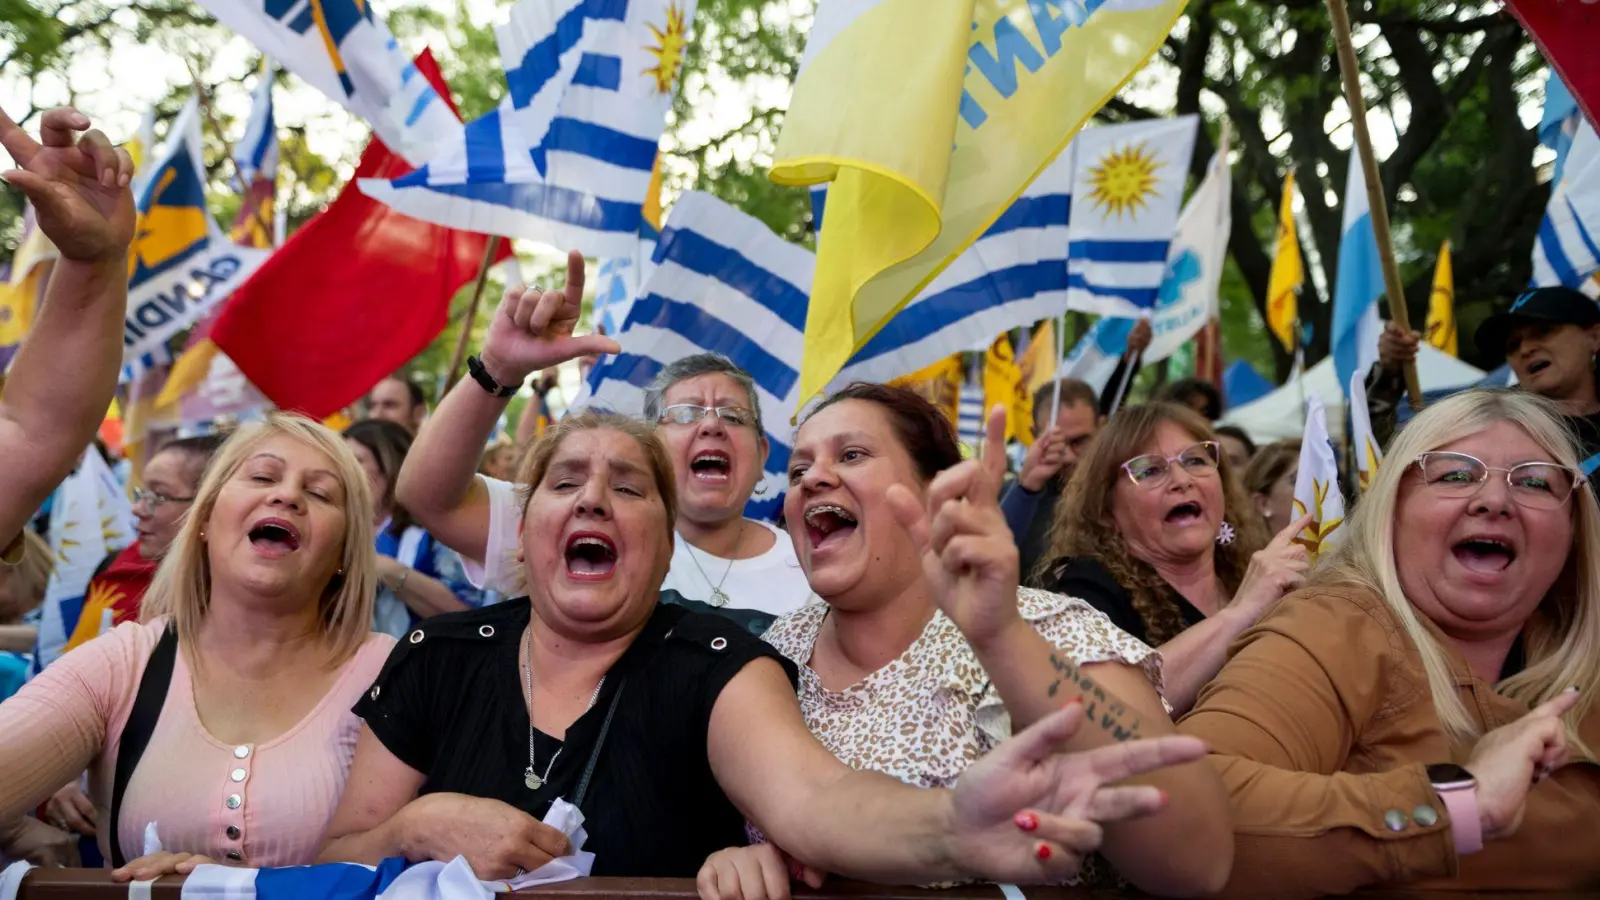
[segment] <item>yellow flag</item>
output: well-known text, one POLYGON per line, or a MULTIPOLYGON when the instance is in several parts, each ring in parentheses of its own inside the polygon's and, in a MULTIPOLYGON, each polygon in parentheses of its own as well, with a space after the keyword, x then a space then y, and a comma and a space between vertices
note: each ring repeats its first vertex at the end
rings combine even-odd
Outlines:
POLYGON ((24 219, 24 234, 12 259, 9 281, 0 281, 0 351, 18 346, 29 331, 48 279, 53 263, 59 256, 57 249, 32 221, 32 213, 27 212, 24 219))
POLYGON ((1277 230, 1275 251, 1269 278, 1268 297, 1268 327, 1287 351, 1293 352, 1298 343, 1295 330, 1298 317, 1296 293, 1304 282, 1304 269, 1292 209, 1294 178, 1292 172, 1285 176, 1280 207, 1280 217, 1277 230))
POLYGON ((818 7, 777 148, 771 178, 789 186, 830 182, 807 324, 799 395, 802 404, 811 399, 883 325, 992 224, 1083 125, 1156 50, 1180 14, 1185 0, 875 0, 823 0, 818 7))
POLYGON ((1054 319, 1046 319, 1041 327, 1033 334, 1020 362, 1025 387, 1029 394, 1031 415, 1031 399, 1033 392, 1053 381, 1058 364, 1054 333, 1054 319))
POLYGON ((1429 344, 1454 356, 1458 356, 1458 335, 1454 309, 1453 274, 1449 241, 1442 245, 1436 266, 1426 323, 1426 337, 1429 344))
POLYGON ((889 382, 892 386, 907 388, 917 393, 945 412, 953 429, 958 425, 960 391, 964 380, 963 357, 959 354, 955 354, 918 371, 889 382))
POLYGON ((186 348, 173 364, 166 381, 154 402, 157 408, 165 409, 178 403, 182 397, 196 389, 207 377, 211 366, 220 349, 208 337, 186 348))
POLYGON ((1026 445, 1031 445, 1031 395, 1021 367, 1016 360, 1010 335, 1003 333, 991 345, 986 353, 984 363, 984 394, 983 423, 987 422, 989 412, 997 405, 1004 405, 1009 413, 1005 440, 1019 439, 1026 445))

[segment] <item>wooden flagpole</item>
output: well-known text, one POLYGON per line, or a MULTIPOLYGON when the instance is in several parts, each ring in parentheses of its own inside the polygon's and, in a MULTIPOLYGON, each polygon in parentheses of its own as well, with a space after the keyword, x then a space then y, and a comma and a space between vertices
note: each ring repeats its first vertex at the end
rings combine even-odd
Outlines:
MULTIPOLYGON (((1396 325, 1408 334, 1412 331, 1403 286, 1392 246, 1387 210, 1366 120, 1366 107, 1360 87, 1358 61, 1354 50, 1345 0, 1327 0, 1340 62, 1341 74, 1367 193, 1371 217, 1392 318, 1396 325)), ((1416 366, 1412 361, 1404 366, 1404 377, 1412 409, 1420 412, 1424 403, 1416 366)))
POLYGON ((446 394, 459 380, 474 326, 482 295, 485 289, 488 274, 499 248, 501 236, 492 234, 487 242, 475 283, 473 292, 459 338, 453 354, 445 389, 446 394))

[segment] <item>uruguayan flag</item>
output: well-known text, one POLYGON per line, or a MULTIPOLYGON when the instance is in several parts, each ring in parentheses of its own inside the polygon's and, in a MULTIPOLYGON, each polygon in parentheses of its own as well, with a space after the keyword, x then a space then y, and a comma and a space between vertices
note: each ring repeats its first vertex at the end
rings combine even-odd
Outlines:
POLYGON ((1565 161, 1580 125, 1584 120, 1570 91, 1555 70, 1548 72, 1545 103, 1538 131, 1540 143, 1556 153, 1552 179, 1553 184, 1560 184, 1563 176, 1565 161))
POLYGON ((252 97, 252 109, 242 138, 234 147, 233 160, 240 180, 239 191, 247 190, 257 177, 275 181, 277 171, 279 151, 275 123, 272 95, 275 70, 269 62, 263 69, 252 97))
MULTIPOLYGON (((1072 169, 1069 149, 1059 155, 988 230, 858 351, 829 385, 832 390, 854 381, 885 382, 924 368, 957 352, 986 349, 998 333, 1060 315, 1066 310, 1068 224, 1072 169)), ((826 199, 825 190, 812 189, 814 223, 820 223, 826 199)))
POLYGON ((1352 144, 1343 208, 1342 230, 1334 292, 1332 339, 1336 373, 1341 387, 1347 386, 1353 374, 1367 372, 1377 358, 1377 346, 1382 327, 1376 301, 1385 291, 1378 247, 1373 227, 1361 160, 1357 146, 1352 144))
POLYGON ((1193 148, 1198 117, 1191 115, 1171 119, 1121 124, 1085 130, 1071 143, 1074 171, 1071 190, 1074 200, 1069 226, 1068 308, 1114 316, 1135 316, 1154 306, 1165 273, 1169 247, 1174 234, 1193 148))
POLYGON ((382 142, 416 166, 431 157, 439 141, 459 132, 461 127, 452 111, 404 52, 367 0, 199 0, 217 19, 256 45, 261 51, 365 121, 382 142))
POLYGON ((764 480, 766 491, 748 504, 746 514, 754 518, 774 519, 781 507, 792 440, 789 418, 798 404, 799 371, 814 259, 809 251, 781 239, 758 220, 709 195, 693 191, 679 198, 667 219, 653 260, 656 268, 636 300, 617 338, 622 353, 601 362, 591 374, 592 402, 633 416, 642 413, 644 388, 666 364, 703 351, 723 354, 750 374, 754 381, 769 448, 764 480))
POLYGON ((236 246, 227 239, 207 208, 198 101, 192 96, 172 125, 167 142, 156 157, 137 203, 139 222, 130 253, 130 273, 124 335, 124 366, 146 366, 164 352, 167 340, 205 314, 243 282, 270 255, 268 251, 236 246))
POLYGON ((55 566, 47 584, 33 664, 37 672, 60 656, 77 626, 92 575, 108 554, 124 549, 136 538, 132 509, 124 489, 94 445, 85 449, 78 468, 60 485, 52 507, 49 531, 55 566))
MULTIPOLYGON (((1184 208, 1168 254, 1165 272, 1153 310, 1149 313, 1153 337, 1142 358, 1146 364, 1167 359, 1218 314, 1218 295, 1231 225, 1231 174, 1227 159, 1228 148, 1225 140, 1208 165, 1206 176, 1184 208)), ((1127 345, 1135 319, 1104 317, 1096 322, 1061 364, 1058 377, 1078 378, 1102 391, 1127 345)))
POLYGON ((1533 253, 1533 283, 1537 286, 1563 285, 1579 289, 1600 267, 1600 142, 1592 125, 1585 120, 1578 127, 1565 161, 1562 180, 1554 186, 1537 237, 1533 253))
POLYGON ((509 93, 499 108, 464 127, 426 166, 393 181, 365 179, 362 191, 411 216, 455 228, 530 239, 607 259, 634 254, 659 142, 682 61, 696 0, 523 0, 513 8, 510 22, 496 30, 509 93))
POLYGON ((957 431, 958 440, 969 447, 976 448, 982 444, 985 436, 985 426, 984 391, 982 381, 970 381, 963 384, 959 396, 957 431))

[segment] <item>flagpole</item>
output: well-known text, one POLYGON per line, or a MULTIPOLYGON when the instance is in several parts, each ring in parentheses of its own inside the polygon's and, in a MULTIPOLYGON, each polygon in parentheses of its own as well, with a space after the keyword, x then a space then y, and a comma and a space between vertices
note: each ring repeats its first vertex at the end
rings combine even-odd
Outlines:
MULTIPOLYGON (((1054 428, 1056 423, 1060 404, 1060 381, 1059 372, 1061 363, 1065 326, 1065 316, 1058 322, 1052 322, 1053 344, 1052 396, 1048 428, 1054 428)), ((1040 439, 1044 435, 1038 435, 1035 439, 1040 439)))
POLYGON ((492 234, 487 242, 475 283, 473 292, 459 338, 453 354, 445 389, 446 393, 454 386, 459 379, 474 326, 481 298, 486 286, 487 277, 494 258, 498 252, 501 236, 492 234))
MULTIPOLYGON (((1412 332, 1403 286, 1392 246, 1387 210, 1366 120, 1367 110, 1360 87, 1358 61, 1354 50, 1345 0, 1325 0, 1330 13, 1351 122, 1368 195, 1369 207, 1393 322, 1407 334, 1412 332)), ((1421 411, 1424 403, 1415 361, 1404 364, 1404 376, 1412 410, 1421 411)))
MULTIPOLYGON (((209 95, 199 76, 198 71, 191 60, 186 62, 199 105, 208 123, 223 147, 224 155, 233 171, 233 181, 245 204, 249 203, 249 186, 244 183, 237 161, 234 156, 232 143, 227 139, 210 101, 209 95)), ((251 215, 255 222, 262 230, 263 237, 268 241, 272 242, 275 232, 273 226, 263 218, 259 205, 251 208, 251 215)), ((264 72, 262 77, 268 77, 264 72)))

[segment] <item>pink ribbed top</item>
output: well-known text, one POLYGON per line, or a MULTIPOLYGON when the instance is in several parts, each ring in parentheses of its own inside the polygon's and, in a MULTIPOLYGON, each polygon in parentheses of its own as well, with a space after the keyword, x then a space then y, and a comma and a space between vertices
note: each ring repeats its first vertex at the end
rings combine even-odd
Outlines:
MULTIPOLYGON (((342 792, 361 723, 350 711, 360 694, 373 683, 394 641, 375 633, 345 666, 321 702, 295 726, 273 740, 257 745, 226 745, 208 734, 195 711, 191 674, 180 651, 159 722, 123 799, 119 837, 129 859, 142 855, 146 824, 154 821, 163 850, 200 853, 221 862, 264 867, 311 864, 342 792)), ((0 814, 39 799, 40 785, 50 785, 46 795, 88 767, 103 853, 110 859, 107 826, 116 755, 141 675, 165 624, 159 620, 147 624, 127 623, 63 656, 0 708, 0 814)))

